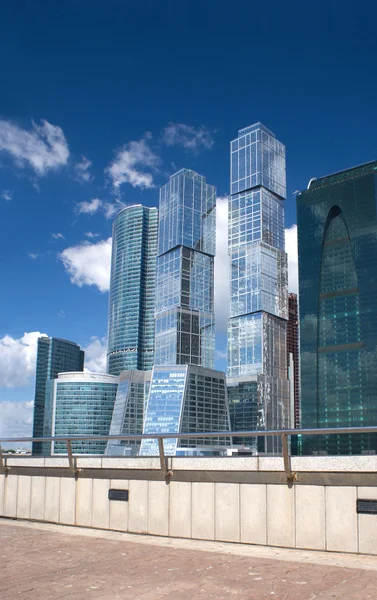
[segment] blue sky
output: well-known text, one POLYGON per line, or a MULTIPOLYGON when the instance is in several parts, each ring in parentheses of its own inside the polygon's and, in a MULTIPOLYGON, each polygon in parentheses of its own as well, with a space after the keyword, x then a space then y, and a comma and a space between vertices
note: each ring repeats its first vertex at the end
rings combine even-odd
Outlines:
MULTIPOLYGON (((106 341, 108 266, 112 216, 123 203, 157 204, 158 188, 171 173, 184 166, 204 174, 222 198, 229 192, 229 143, 241 128, 260 120, 287 146, 287 176, 286 227, 291 228, 295 222, 295 191, 305 188, 309 179, 377 158, 376 6, 374 2, 273 0, 265 4, 247 0, 101 1, 29 2, 25 0, 3 6, 0 24, 0 235, 1 255, 0 372, 0 435, 30 433, 34 390, 35 344, 39 332, 74 340, 87 349, 88 369, 101 370, 106 341)), ((217 276, 217 293, 224 294, 226 247, 220 243, 217 276)), ((224 314, 219 314, 218 354, 220 367, 224 367, 224 314)), ((219 204, 219 236, 224 239, 226 224, 225 202, 219 204)), ((289 229, 289 246, 294 270, 294 229, 289 229)))

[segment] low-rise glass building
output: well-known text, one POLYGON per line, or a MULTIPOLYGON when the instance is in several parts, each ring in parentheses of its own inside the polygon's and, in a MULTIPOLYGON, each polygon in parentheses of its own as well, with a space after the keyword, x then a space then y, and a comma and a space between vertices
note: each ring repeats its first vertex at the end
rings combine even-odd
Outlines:
MULTIPOLYGON (((49 397, 52 404, 51 408, 53 417, 52 424, 53 436, 104 435, 108 435, 112 418, 119 378, 113 375, 89 373, 71 372, 69 373, 59 373, 58 378, 49 382, 50 390, 49 397)), ((107 440, 94 440, 80 441, 72 441, 72 452, 79 454, 103 454, 107 444, 107 440)), ((67 449, 65 442, 52 442, 52 454, 67 454, 67 449)))
MULTIPOLYGON (((144 425, 144 434, 153 433, 201 433, 229 431, 230 425, 227 396, 225 373, 192 365, 178 365, 154 367, 144 425)), ((191 439, 164 439, 165 454, 169 455, 190 454, 194 449, 203 448, 213 449, 230 445, 230 437, 207 438, 199 436, 191 439)), ((158 440, 142 440, 140 456, 150 456, 158 454, 158 440)))
MULTIPOLYGON (((119 379, 119 384, 111 422, 109 434, 114 435, 141 434, 143 430, 143 421, 145 406, 147 401, 150 385, 152 371, 146 371, 130 370, 121 372, 119 379)), ((140 441, 130 441, 112 440, 107 443, 105 454, 115 456, 137 454, 140 446, 140 441)))

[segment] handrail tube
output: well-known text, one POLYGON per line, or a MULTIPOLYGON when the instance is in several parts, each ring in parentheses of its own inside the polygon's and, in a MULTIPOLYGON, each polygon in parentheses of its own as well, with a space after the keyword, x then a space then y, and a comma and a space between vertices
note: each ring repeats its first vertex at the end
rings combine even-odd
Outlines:
POLYGON ((40 437, 0 438, 0 443, 39 442, 51 442, 82 440, 134 440, 166 438, 179 439, 191 439, 199 437, 213 438, 220 437, 262 437, 300 435, 325 435, 348 434, 360 434, 377 433, 377 425, 375 426, 355 427, 333 428, 297 429, 264 430, 246 431, 229 431, 207 432, 183 433, 170 432, 166 433, 135 434, 121 435, 79 435, 40 437))

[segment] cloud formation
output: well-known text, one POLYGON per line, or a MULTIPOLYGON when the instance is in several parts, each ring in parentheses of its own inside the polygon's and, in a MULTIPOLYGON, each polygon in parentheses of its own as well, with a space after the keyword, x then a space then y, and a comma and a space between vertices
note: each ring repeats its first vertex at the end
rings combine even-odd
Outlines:
POLYGON ((40 126, 33 122, 31 130, 25 130, 10 122, 4 120, 0 120, 0 151, 8 153, 14 161, 17 167, 29 167, 33 169, 38 176, 44 176, 51 170, 55 170, 67 164, 69 153, 68 144, 62 129, 58 126, 51 124, 47 120, 42 120, 40 126))
POLYGON ((132 141, 125 145, 117 151, 114 159, 106 169, 106 173, 110 178, 115 191, 119 191, 120 186, 127 183, 136 188, 146 189, 154 187, 153 177, 150 172, 146 172, 146 167, 150 170, 155 170, 159 162, 159 158, 152 150, 146 141, 151 137, 148 135, 138 141, 132 141))
POLYGON ((99 198, 95 198, 90 201, 84 201, 76 204, 76 209, 79 215, 80 214, 88 214, 92 215, 96 213, 101 208, 103 204, 101 200, 99 198))
POLYGON ((52 238, 55 239, 65 239, 65 237, 62 233, 58 232, 59 233, 52 233, 52 238))
POLYGON ((94 243, 86 241, 74 246, 66 248, 59 256, 70 278, 70 282, 82 288, 84 285, 95 286, 102 292, 109 291, 110 275, 111 251, 112 238, 94 243))
MULTIPOLYGON (((0 404, 0 437, 5 438, 28 437, 32 437, 33 411, 34 401, 2 401, 0 404)), ((27 444, 22 444, 23 448, 27 446, 27 444)), ((11 447, 12 443, 7 445, 11 447)))
POLYGON ((35 375, 38 337, 47 335, 37 331, 25 333, 21 338, 17 339, 7 335, 0 339, 0 386, 10 387, 10 388, 30 385, 32 379, 35 375))
POLYGON ((163 130, 163 141, 168 146, 172 146, 176 145, 196 152, 202 149, 211 149, 214 143, 211 130, 203 126, 195 127, 179 123, 174 123, 170 122, 163 130))
POLYGON ((13 191, 11 190, 3 190, 1 196, 4 200, 8 201, 12 200, 13 196, 13 191))
MULTIPOLYGON (((88 214, 93 215, 100 211, 103 212, 106 219, 110 219, 114 217, 120 210, 127 205, 118 199, 114 202, 104 202, 98 198, 96 198, 88 202, 84 201, 76 204, 76 210, 78 214, 88 214)), ((89 237, 91 235, 85 234, 89 237)))
POLYGON ((107 372, 106 371, 107 338, 98 338, 97 336, 93 336, 91 339, 89 344, 83 349, 85 352, 85 372, 103 373, 107 372))
POLYGON ((75 167, 74 167, 77 179, 84 182, 89 182, 93 180, 94 176, 90 173, 90 169, 92 165, 92 162, 84 156, 80 157, 82 158, 80 162, 76 163, 75 167))

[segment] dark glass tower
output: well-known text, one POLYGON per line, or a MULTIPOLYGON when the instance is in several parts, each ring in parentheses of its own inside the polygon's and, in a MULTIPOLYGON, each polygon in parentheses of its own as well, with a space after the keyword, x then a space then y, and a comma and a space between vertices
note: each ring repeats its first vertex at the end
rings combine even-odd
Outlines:
POLYGON ((298 305, 298 301, 297 294, 289 293, 288 300, 287 344, 287 361, 289 376, 292 383, 291 388, 292 392, 291 397, 291 406, 293 413, 291 421, 294 428, 300 427, 300 383, 299 342, 299 328, 298 305))
MULTIPOLYGON (((44 427, 49 421, 48 415, 45 415, 47 380, 56 378, 59 372, 76 371, 83 371, 84 365, 84 353, 76 343, 57 338, 42 337, 38 339, 35 394, 33 429, 33 437, 41 437, 48 433, 44 427)), ((32 451, 34 455, 39 455, 43 454, 43 444, 40 442, 34 442, 32 451)))
MULTIPOLYGON (((298 195, 297 203, 300 299, 301 403, 303 428, 315 428, 376 425, 377 421, 377 171, 377 161, 316 180, 311 180, 307 189, 298 195)), ((353 454, 376 449, 376 435, 333 435, 307 441, 304 451, 322 450, 337 454, 353 454)))
POLYGON ((114 376, 125 370, 151 370, 154 362, 154 320, 158 211, 156 207, 148 208, 141 205, 132 205, 120 211, 115 220, 113 226, 112 256, 109 307, 108 332, 108 372, 114 376))

